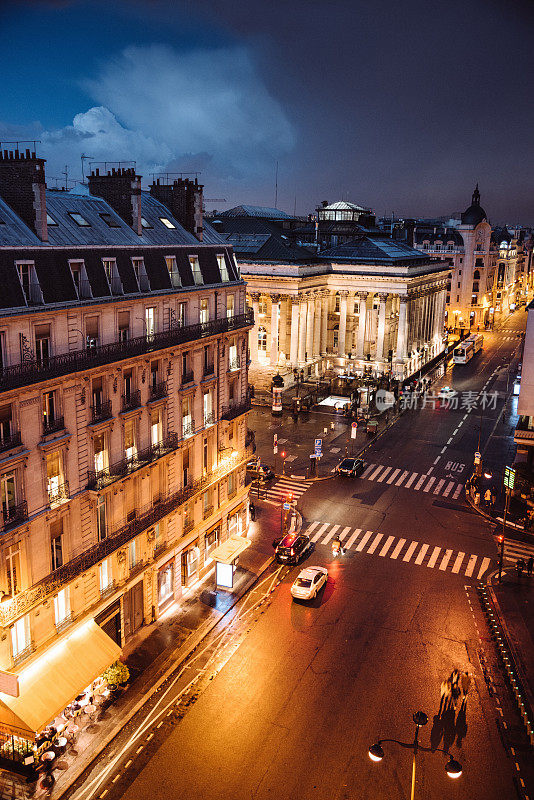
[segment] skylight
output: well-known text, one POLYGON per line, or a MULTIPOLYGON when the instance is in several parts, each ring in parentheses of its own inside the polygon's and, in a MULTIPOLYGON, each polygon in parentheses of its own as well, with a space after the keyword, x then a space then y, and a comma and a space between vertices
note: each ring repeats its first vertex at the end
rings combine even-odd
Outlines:
POLYGON ((99 215, 106 224, 111 228, 120 228, 120 222, 116 219, 109 213, 100 213, 99 215))
POLYGON ((143 228, 147 229, 151 229, 153 226, 143 217, 141 217, 141 224, 143 228))
POLYGON ((160 221, 168 228, 171 229, 175 229, 176 226, 167 218, 163 217, 160 217, 160 221))
POLYGON ((50 226, 56 226, 58 225, 57 221, 50 216, 51 215, 47 213, 47 225, 50 226))
POLYGON ((76 212, 68 212, 70 217, 81 227, 90 227, 90 224, 80 213, 76 212))

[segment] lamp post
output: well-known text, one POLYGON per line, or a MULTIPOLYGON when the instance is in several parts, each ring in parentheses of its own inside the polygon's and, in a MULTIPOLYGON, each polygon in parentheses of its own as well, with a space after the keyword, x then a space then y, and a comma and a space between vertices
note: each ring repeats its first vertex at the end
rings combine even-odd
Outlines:
POLYGON ((415 792, 416 761, 416 757, 419 750, 426 752, 442 752, 450 758, 445 766, 445 770, 450 778, 455 779, 461 776, 462 772, 462 767, 460 763, 453 758, 448 751, 440 748, 433 748, 424 746, 419 743, 419 729, 428 723, 428 717, 424 712, 418 711, 413 714, 413 720, 415 724, 415 732, 413 742, 409 743, 403 742, 396 739, 380 739, 370 747, 368 753, 371 760, 375 762, 380 762, 384 757, 383 743, 394 743, 404 748, 411 749, 413 753, 412 766, 411 800, 414 800, 415 792))

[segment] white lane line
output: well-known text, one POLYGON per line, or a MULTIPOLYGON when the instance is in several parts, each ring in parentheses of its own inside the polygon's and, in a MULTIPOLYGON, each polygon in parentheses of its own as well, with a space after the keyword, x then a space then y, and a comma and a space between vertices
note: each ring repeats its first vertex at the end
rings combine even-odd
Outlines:
POLYGON ((355 530, 348 540, 346 544, 347 549, 349 549, 358 537, 361 532, 362 529, 355 529, 355 530))
POLYGON ((117 782, 120 778, 120 774, 119 772, 112 780, 112 782, 113 784, 117 782))
POLYGON ((441 455, 442 454, 446 451, 447 447, 445 446, 444 446, 441 451, 441 455))
POLYGON ((455 481, 450 481, 447 486, 445 490, 443 492, 443 496, 447 497, 454 486, 455 485, 455 481))
POLYGON ((129 759, 124 766, 124 769, 128 769, 128 768, 132 763, 132 759, 129 759))
POLYGON ((419 479, 416 485, 415 484, 414 490, 419 490, 422 484, 423 484, 427 477, 427 475, 422 475, 419 479))
POLYGON ((428 478, 429 474, 430 475, 434 468, 434 466, 431 466, 429 470, 428 469, 426 474, 428 478))
POLYGON ((445 483, 445 479, 441 479, 435 487, 433 493, 434 495, 439 494, 442 488, 445 483))
POLYGON ((428 482, 423 491, 426 493, 429 492, 429 491, 436 479, 435 477, 431 477, 428 482))
POLYGON ((406 488, 410 488, 411 485, 417 476, 418 474, 417 472, 413 472, 408 481, 406 482, 405 487, 406 488))
POLYGON ((374 480, 379 473, 380 473, 383 468, 383 465, 379 465, 377 469, 371 474, 368 477, 369 480, 374 480))
POLYGON ((475 555, 471 555, 469 559, 468 564, 465 571, 465 575, 470 578, 472 574, 477 560, 477 556, 475 555))
POLYGON ((436 546, 433 551, 427 564, 427 567, 432 568, 434 568, 435 565, 440 552, 441 552, 441 548, 436 546))
POLYGON ((421 547, 419 552, 415 560, 416 565, 417 564, 421 564, 424 558, 429 547, 429 545, 424 543, 421 547))
POLYGON ((143 750, 144 746, 142 744, 138 749, 137 747, 136 754, 138 754, 143 750))
POLYGON ((312 522, 308 527, 305 532, 306 535, 310 535, 313 531, 319 524, 319 522, 312 522))
POLYGON ((351 529, 349 525, 347 528, 346 526, 340 534, 339 534, 338 538, 342 541, 344 540, 348 533, 351 529))
POLYGON ((396 486, 400 486, 407 476, 408 476, 409 472, 408 470, 405 470, 398 479, 395 483, 396 486))
POLYGON ((385 557, 391 545, 395 538, 394 536, 389 536, 379 553, 379 556, 384 557, 385 557))
POLYGON ((340 525, 334 525, 327 535, 325 537, 322 542, 323 544, 327 544, 332 538, 336 532, 340 527, 340 525))
POLYGON ((408 562, 409 562, 414 552, 418 545, 418 541, 414 541, 412 542, 411 542, 403 558, 403 561, 408 562))
POLYGON ((317 542, 322 535, 329 527, 330 523, 324 523, 313 536, 312 538, 312 542, 317 542))
POLYGON ((362 538, 356 548, 356 551, 361 552, 370 538, 373 532, 371 531, 367 531, 362 538))
POLYGON ((483 560, 476 579, 480 580, 487 570, 489 566, 491 560, 487 557, 486 556, 483 560))
POLYGON ((377 481, 378 482, 382 482, 390 471, 391 471, 392 467, 386 467, 384 471, 380 476, 377 481))
POLYGON ((397 559, 406 541, 406 539, 400 539, 390 556, 391 559, 397 559))
POLYGON ((373 554, 378 546, 379 543, 383 537, 383 534, 377 533, 372 543, 368 549, 367 552, 369 554, 373 554))
POLYGON ((444 571, 447 567, 453 552, 452 550, 446 550, 444 555, 439 566, 439 570, 440 570, 444 571))
POLYGON ((458 484, 457 488, 454 493, 453 495, 453 499, 457 499, 463 487, 463 484, 458 484))
POLYGON ((454 431, 453 432, 453 436, 455 436, 457 434, 458 430, 458 428, 454 431))
POLYGON ((441 456, 438 455, 434 461, 433 464, 436 465, 439 461, 441 457, 441 456))
POLYGON ((447 446, 448 445, 452 442, 453 437, 451 436, 447 442, 447 446))
POLYGON ((459 552, 452 568, 452 572, 456 574, 458 573, 461 567, 465 554, 464 552, 459 552))
POLYGON ((387 480, 387 484, 392 484, 395 479, 400 472, 400 469, 396 469, 389 477, 387 480))
POLYGON ((368 475, 376 466, 375 464, 372 464, 368 466, 362 474, 361 478, 366 478, 368 475))

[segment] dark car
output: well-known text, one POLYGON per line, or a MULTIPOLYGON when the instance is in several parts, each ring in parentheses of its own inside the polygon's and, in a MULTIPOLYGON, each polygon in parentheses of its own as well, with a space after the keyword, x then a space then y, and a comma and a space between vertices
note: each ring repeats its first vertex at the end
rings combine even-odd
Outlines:
POLYGON ((269 466, 263 463, 257 464, 258 463, 253 463, 247 467, 247 470, 254 479, 258 479, 269 480, 275 477, 275 474, 269 466))
POLYGON ((312 545, 309 537, 303 534, 291 533, 283 537, 276 546, 275 551, 275 558, 279 563, 290 564, 297 564, 303 558, 305 554, 311 551, 312 545))
POLYGON ((344 458, 336 468, 336 473, 343 475, 347 475, 352 477, 356 477, 362 474, 365 468, 364 460, 357 458, 344 458))

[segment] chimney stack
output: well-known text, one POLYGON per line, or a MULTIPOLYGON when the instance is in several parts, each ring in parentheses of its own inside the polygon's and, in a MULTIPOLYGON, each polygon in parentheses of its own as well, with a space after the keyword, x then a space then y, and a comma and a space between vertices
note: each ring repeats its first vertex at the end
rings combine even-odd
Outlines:
POLYGON ((166 206, 185 229, 191 232, 201 243, 203 232, 203 185, 198 183, 198 179, 193 180, 180 178, 170 183, 161 183, 161 179, 157 179, 150 187, 150 194, 166 206))
POLYGON ((6 150, 0 151, 0 196, 36 234, 42 242, 48 242, 46 202, 45 159, 37 158, 36 153, 26 149, 25 153, 17 149, 11 151, 6 150))
POLYGON ((101 175, 99 169, 95 168, 88 177, 89 190, 92 195, 103 198, 124 221, 141 237, 143 231, 141 221, 141 176, 136 175, 135 169, 130 167, 120 167, 108 170, 106 174, 101 175))

